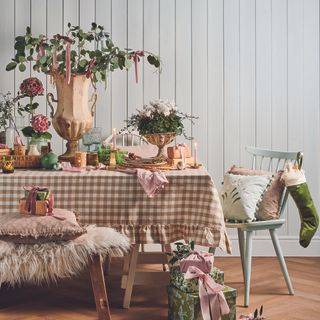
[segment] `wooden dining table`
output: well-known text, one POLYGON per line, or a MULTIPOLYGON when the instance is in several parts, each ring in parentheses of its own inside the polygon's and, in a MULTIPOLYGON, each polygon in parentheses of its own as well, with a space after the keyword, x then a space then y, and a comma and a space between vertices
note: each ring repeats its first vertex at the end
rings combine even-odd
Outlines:
POLYGON ((0 213, 17 212, 19 200, 24 196, 24 186, 34 185, 48 188, 54 193, 54 206, 76 211, 82 223, 102 225, 114 228, 128 237, 133 244, 140 244, 157 243, 164 244, 171 243, 180 239, 193 240, 199 245, 211 247, 218 247, 227 252, 231 252, 230 242, 226 232, 222 210, 217 190, 208 172, 204 169, 167 170, 165 174, 169 182, 162 191, 153 198, 149 198, 144 192, 137 179, 136 175, 122 172, 101 170, 95 170, 79 172, 48 171, 42 170, 17 170, 12 174, 0 174, 0 213))
POLYGON ((213 248, 219 248, 227 253, 231 253, 231 245, 225 227, 223 214, 217 190, 213 181, 209 174, 203 167, 199 169, 171 170, 164 171, 169 184, 151 199, 146 195, 135 174, 108 170, 95 170, 76 172, 36 170, 17 170, 11 174, 0 174, 0 213, 17 212, 19 200, 24 196, 24 186, 37 186, 50 188, 54 195, 54 207, 75 210, 82 224, 94 224, 103 226, 112 227, 128 237, 132 244, 131 254, 125 259, 121 287, 125 289, 123 308, 129 308, 133 285, 158 284, 167 285, 169 277, 167 272, 136 272, 136 267, 139 263, 166 263, 168 258, 164 254, 156 256, 151 254, 141 255, 142 259, 138 259, 140 245, 157 243, 163 245, 163 250, 171 250, 170 244, 178 240, 193 240, 195 244, 213 248))

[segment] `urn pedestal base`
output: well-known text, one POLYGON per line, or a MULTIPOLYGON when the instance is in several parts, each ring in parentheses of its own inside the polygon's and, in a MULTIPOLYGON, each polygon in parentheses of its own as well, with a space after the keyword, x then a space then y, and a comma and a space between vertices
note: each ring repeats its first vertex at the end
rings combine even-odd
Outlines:
POLYGON ((78 141, 69 141, 66 143, 67 151, 63 154, 58 157, 58 158, 60 162, 70 162, 73 166, 74 164, 74 159, 75 153, 78 149, 78 141))

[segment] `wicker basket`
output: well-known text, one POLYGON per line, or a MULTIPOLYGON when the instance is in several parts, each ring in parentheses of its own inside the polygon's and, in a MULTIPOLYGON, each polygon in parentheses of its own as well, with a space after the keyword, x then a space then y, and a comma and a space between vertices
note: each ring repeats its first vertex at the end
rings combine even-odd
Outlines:
POLYGON ((33 155, 17 156, 19 155, 14 155, 10 156, 5 156, 5 159, 9 159, 13 158, 15 162, 15 168, 41 168, 41 156, 33 155))

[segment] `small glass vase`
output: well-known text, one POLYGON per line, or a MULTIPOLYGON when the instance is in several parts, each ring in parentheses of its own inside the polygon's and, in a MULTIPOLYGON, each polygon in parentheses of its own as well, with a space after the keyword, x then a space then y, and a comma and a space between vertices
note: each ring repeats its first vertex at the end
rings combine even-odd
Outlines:
POLYGON ((37 147, 37 151, 38 149, 39 154, 41 154, 41 147, 43 146, 47 146, 48 144, 48 140, 43 138, 31 138, 31 140, 29 142, 29 153, 30 151, 30 146, 32 145, 36 145, 37 147))

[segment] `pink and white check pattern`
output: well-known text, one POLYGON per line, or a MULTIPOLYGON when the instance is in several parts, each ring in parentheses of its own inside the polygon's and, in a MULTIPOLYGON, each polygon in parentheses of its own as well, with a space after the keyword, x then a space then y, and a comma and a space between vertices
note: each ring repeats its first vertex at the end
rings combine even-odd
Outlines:
POLYGON ((55 200, 55 207, 76 210, 82 223, 110 226, 127 235, 133 243, 170 243, 182 239, 188 240, 193 239, 197 244, 205 246, 218 247, 225 251, 230 252, 231 248, 225 227, 223 215, 218 193, 210 176, 205 170, 189 170, 180 171, 165 171, 169 183, 162 192, 153 198, 148 198, 143 191, 135 175, 111 171, 94 171, 77 173, 65 172, 33 171, 18 171, 10 175, 0 174, 0 213, 13 212, 17 211, 19 199, 24 196, 23 185, 35 185, 47 187, 53 191, 55 200))

